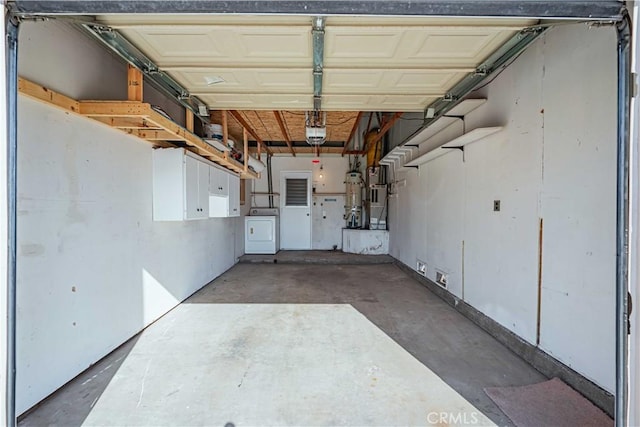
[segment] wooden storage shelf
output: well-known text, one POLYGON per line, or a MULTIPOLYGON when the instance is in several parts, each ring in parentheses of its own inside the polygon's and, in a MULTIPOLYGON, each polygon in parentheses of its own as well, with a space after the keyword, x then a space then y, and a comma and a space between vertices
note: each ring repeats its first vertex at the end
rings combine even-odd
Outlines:
POLYGON ((477 128, 423 154, 410 162, 405 163, 405 167, 413 167, 421 165, 441 156, 448 153, 450 149, 462 148, 469 144, 483 139, 503 129, 502 127, 487 127, 485 128, 477 128))
MULTIPOLYGON (((380 164, 394 164, 398 161, 401 170, 404 165, 409 166, 405 170, 417 165, 418 158, 413 157, 420 151, 419 147, 440 132, 482 105, 488 100, 485 98, 478 98, 476 99, 466 99, 462 101, 443 116, 431 123, 425 128, 414 135, 407 141, 400 145, 395 147, 386 155, 381 159, 380 164), (407 163, 407 155, 411 156, 407 163), (402 163, 403 159, 406 163, 402 163)), ((432 152, 433 151, 437 151, 437 147, 429 151, 433 153, 428 156, 423 155, 419 157, 426 162, 435 158, 442 154, 432 152)))
POLYGON ((20 77, 19 82, 19 92, 30 97, 71 111, 100 122, 147 141, 155 146, 164 147, 183 146, 187 149, 234 172, 239 173, 243 179, 257 179, 260 175, 250 170, 245 171, 244 165, 208 144, 201 138, 153 109, 150 104, 137 101, 77 101, 43 87, 20 77))

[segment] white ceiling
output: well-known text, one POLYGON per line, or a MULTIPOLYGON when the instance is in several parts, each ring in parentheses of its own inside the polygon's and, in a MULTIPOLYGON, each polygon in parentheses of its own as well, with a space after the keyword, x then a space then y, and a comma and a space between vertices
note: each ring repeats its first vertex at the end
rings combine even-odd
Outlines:
MULTIPOLYGON (((120 16, 101 16, 98 20, 117 29, 160 67, 214 109, 269 110, 311 110, 313 98, 311 17, 297 16, 185 16, 124 15, 120 16), (225 82, 209 85, 207 79, 221 77, 225 82)), ((421 111, 431 102, 445 93, 520 29, 536 22, 531 20, 476 19, 328 17, 326 21, 322 108, 331 111, 421 111)))

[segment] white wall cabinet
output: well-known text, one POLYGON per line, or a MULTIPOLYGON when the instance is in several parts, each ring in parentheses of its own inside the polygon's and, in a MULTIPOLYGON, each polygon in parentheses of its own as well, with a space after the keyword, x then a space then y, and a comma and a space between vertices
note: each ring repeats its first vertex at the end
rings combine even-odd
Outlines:
POLYGON ((153 151, 153 219, 157 221, 177 221, 209 218, 209 173, 212 166, 190 152, 180 148, 175 149, 158 149, 153 151))
POLYGON ((232 173, 182 148, 174 149, 158 149, 153 151, 153 218, 157 221, 177 221, 201 219, 212 217, 228 217, 239 216, 240 212, 239 201, 239 176, 232 173))
POLYGON ((212 168, 210 172, 209 181, 209 190, 210 194, 218 196, 227 197, 229 194, 229 181, 228 177, 231 175, 227 171, 220 169, 216 168, 212 168))
POLYGON ((239 176, 217 167, 212 167, 210 172, 209 185, 210 190, 209 197, 209 217, 235 217, 240 215, 239 195, 240 187, 239 176))

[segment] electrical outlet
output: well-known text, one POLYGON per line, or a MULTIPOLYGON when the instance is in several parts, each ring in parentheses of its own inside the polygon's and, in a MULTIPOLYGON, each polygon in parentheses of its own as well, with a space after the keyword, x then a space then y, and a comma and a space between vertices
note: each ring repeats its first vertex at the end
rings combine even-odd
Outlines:
POLYGON ((425 264, 423 261, 417 260, 417 262, 416 271, 420 274, 424 276, 426 276, 427 270, 426 262, 425 264))
POLYGON ((493 205, 493 211, 495 212, 499 212, 501 208, 501 201, 499 200, 494 200, 493 205))
POLYGON ((442 272, 438 271, 436 271, 436 282, 442 286, 446 288, 447 287, 448 275, 442 272))

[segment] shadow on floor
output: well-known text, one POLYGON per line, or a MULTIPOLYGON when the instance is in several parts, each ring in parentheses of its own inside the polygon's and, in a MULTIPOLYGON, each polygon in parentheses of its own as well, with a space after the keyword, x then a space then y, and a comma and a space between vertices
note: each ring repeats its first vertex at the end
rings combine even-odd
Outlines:
MULTIPOLYGON (((498 408, 482 390, 486 387, 500 387, 530 384, 545 380, 544 376, 395 265, 389 263, 357 264, 352 261, 348 264, 332 263, 240 263, 204 287, 178 307, 178 311, 194 311, 194 304, 220 305, 233 304, 349 304, 370 321, 362 323, 363 328, 377 327, 498 425, 512 425, 511 421, 498 408)), ((50 425, 77 426, 90 421, 92 408, 105 400, 110 391, 105 390, 139 339, 139 334, 73 380, 21 419, 20 427, 50 425)), ((155 343, 158 334, 182 348, 198 344, 190 343, 190 334, 166 335, 152 325, 144 334, 148 342, 155 343)), ((172 383, 180 383, 183 371, 161 372, 161 377, 172 383)), ((187 318, 189 323, 186 329, 198 330, 198 322, 208 322, 205 318, 187 318)), ((131 400, 120 389, 108 387, 125 404, 131 400)), ((192 375, 197 377, 202 365, 194 363, 192 375)), ((234 352, 231 359, 241 364, 243 358, 234 352)), ((192 349, 192 355, 207 354, 201 349, 192 349)), ((216 339, 210 337, 206 345, 217 346, 216 339)), ((152 398, 153 392, 161 392, 152 388, 146 398, 152 398)), ((319 255, 327 257, 342 255, 324 253, 319 255)), ((136 398, 140 401, 141 396, 134 385, 136 398)), ((296 254, 284 253, 294 261, 296 254)), ((153 424, 148 418, 141 421, 153 424)), ((136 349, 136 355, 144 350, 136 349)))
POLYGON ((20 416, 17 424, 21 427, 35 427, 57 425, 69 427, 81 426, 129 354, 135 346, 140 336, 139 333, 93 365, 35 406, 20 416))
POLYGON ((544 376, 480 328, 392 264, 362 265, 274 264, 248 264, 238 265, 186 300, 184 304, 226 304, 230 303, 289 304, 347 304, 351 305, 485 414, 499 425, 511 425, 510 421, 484 393, 483 388, 488 387, 531 384, 545 380, 544 376))

